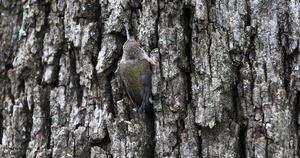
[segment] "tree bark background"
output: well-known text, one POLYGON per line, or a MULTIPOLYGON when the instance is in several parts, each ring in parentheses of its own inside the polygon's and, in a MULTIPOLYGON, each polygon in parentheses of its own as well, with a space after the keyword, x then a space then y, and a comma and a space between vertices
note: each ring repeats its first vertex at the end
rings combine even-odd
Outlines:
POLYGON ((300 57, 299 48, 300 26, 300 2, 296 0, 264 0, 260 1, 240 0, 187 0, 183 1, 177 0, 99 0, 21 0, 1 0, 0 5, 0 153, 3 157, 291 157, 300 156, 299 146, 300 118, 300 57), (118 62, 122 55, 122 45, 126 40, 124 24, 128 24, 131 33, 144 49, 159 65, 153 69, 152 84, 153 105, 147 109, 145 114, 139 115, 132 105, 128 105, 118 84, 116 72, 118 62))

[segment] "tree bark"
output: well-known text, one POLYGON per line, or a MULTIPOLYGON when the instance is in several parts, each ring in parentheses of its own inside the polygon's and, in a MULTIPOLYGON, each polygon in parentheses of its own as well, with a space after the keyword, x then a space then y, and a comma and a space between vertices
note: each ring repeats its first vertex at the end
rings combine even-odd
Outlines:
POLYGON ((299 144, 300 122, 300 57, 299 48, 300 26, 300 2, 296 0, 265 0, 261 1, 239 0, 183 0, 164 1, 156 0, 99 0, 44 0, 1 0, 0 5, 0 153, 3 157, 160 157, 258 157, 293 157, 300 156, 299 144), (152 68, 152 94, 153 104, 146 108, 146 112, 140 116, 130 103, 118 81, 117 70, 118 62, 122 56, 122 46, 126 39, 124 24, 128 25, 131 33, 150 57, 157 62, 157 66, 152 68))

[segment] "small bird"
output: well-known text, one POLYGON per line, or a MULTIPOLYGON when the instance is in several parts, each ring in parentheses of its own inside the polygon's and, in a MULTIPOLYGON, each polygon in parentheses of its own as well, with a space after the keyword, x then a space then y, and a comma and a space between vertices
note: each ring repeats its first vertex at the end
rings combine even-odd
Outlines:
POLYGON ((155 65, 155 61, 148 56, 144 50, 140 48, 140 44, 131 37, 127 28, 126 27, 127 40, 123 46, 123 55, 121 60, 119 64, 119 73, 121 81, 125 88, 126 92, 134 106, 140 105, 138 112, 141 113, 140 114, 144 112, 145 108, 149 103, 149 99, 151 99, 151 71, 150 64, 155 65))

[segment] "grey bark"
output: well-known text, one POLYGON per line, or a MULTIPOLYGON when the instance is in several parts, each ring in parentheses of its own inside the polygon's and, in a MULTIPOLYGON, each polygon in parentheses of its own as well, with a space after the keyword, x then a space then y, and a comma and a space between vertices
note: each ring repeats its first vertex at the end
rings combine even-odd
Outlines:
POLYGON ((300 157, 299 145, 300 119, 300 57, 299 48, 300 26, 300 2, 296 0, 284 1, 215 0, 211 1, 199 0, 172 1, 146 0, 141 1, 125 0, 48 0, 44 1, 30 0, 1 0, 0 5, 0 152, 1 157, 260 157, 300 157), (116 72, 118 62, 122 55, 122 46, 126 39, 124 24, 128 25, 131 33, 143 48, 158 65, 152 69, 152 88, 153 104, 140 116, 128 101, 118 83, 116 72))

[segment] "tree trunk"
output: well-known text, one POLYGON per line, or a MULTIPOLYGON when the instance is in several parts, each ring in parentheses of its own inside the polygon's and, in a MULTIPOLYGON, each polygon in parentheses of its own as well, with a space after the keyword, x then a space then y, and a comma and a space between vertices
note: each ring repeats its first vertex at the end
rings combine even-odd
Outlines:
POLYGON ((293 157, 300 156, 299 144, 300 120, 300 55, 299 48, 300 26, 300 2, 296 0, 265 0, 261 1, 239 0, 184 0, 165 1, 149 0, 138 1, 130 0, 92 0, 88 1, 82 0, 1 0, 0 5, 0 153, 3 157, 180 157, 293 157), (129 26, 129 30, 145 51, 157 62, 157 66, 152 68, 152 94, 153 104, 146 108, 146 112, 140 115, 129 101, 118 82, 116 70, 122 55, 122 46, 126 39, 124 23, 129 26))

